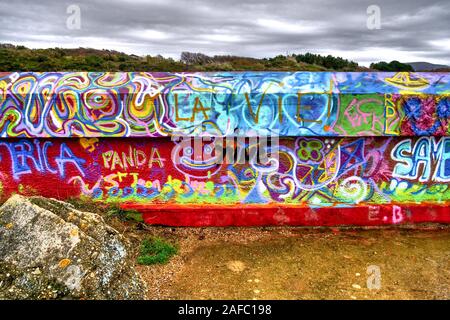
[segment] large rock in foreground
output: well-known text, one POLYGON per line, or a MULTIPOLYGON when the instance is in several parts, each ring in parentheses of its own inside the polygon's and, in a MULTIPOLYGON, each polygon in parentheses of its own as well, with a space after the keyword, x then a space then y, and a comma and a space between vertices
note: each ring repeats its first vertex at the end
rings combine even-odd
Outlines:
POLYGON ((0 209, 0 299, 51 299, 56 298, 89 299, 145 299, 146 286, 133 268, 133 263, 127 253, 128 243, 116 230, 106 224, 98 214, 78 211, 70 204, 52 199, 37 197, 26 198, 15 194, 0 209))

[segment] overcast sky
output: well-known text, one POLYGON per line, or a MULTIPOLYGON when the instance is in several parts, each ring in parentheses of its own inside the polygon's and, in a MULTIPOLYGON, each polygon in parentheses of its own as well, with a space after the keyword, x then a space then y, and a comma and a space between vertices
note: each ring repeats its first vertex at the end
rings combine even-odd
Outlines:
POLYGON ((311 52, 338 55, 365 65, 375 61, 396 59, 404 62, 425 61, 436 63, 450 64, 450 0, 241 0, 111 0, 107 1, 93 0, 66 1, 62 0, 0 0, 0 42, 18 44, 34 48, 61 47, 91 47, 101 49, 112 49, 140 55, 157 54, 179 58, 181 51, 202 52, 208 54, 228 54, 257 57, 270 57, 278 54, 311 52), (369 30, 367 26, 367 9, 369 5, 377 5, 381 11, 381 28, 369 30), (69 5, 78 5, 80 9, 80 29, 67 28, 67 18, 73 25, 73 15, 66 12, 69 5))

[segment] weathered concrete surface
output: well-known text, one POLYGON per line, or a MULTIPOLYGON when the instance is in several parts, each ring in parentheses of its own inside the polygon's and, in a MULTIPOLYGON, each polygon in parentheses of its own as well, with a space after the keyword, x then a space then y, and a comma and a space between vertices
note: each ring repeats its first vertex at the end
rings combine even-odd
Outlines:
POLYGON ((273 228, 235 228, 175 229, 148 227, 147 232, 178 240, 181 253, 165 266, 137 268, 152 287, 149 287, 149 298, 156 299, 450 299, 450 228, 427 229, 380 229, 372 230, 312 229, 281 227, 273 228), (381 274, 381 288, 369 290, 367 268, 371 265, 379 266, 381 274))
POLYGON ((133 268, 133 263, 130 259, 126 240, 119 232, 107 225, 99 215, 93 213, 78 211, 72 205, 55 200, 38 197, 25 198, 16 194, 0 207, 0 299, 42 299, 63 298, 86 299, 143 299, 147 288, 133 268))

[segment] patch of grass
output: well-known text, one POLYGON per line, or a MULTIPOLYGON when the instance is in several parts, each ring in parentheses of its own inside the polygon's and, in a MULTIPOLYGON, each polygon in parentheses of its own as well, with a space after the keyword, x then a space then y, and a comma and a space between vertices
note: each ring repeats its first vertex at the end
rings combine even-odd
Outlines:
POLYGON ((109 221, 113 218, 117 218, 121 221, 132 221, 142 223, 144 222, 141 213, 137 211, 133 210, 126 210, 122 208, 116 204, 111 205, 111 204, 104 203, 93 201, 90 199, 82 197, 77 198, 70 198, 65 201, 73 205, 77 209, 81 211, 85 211, 100 214, 109 221))
POLYGON ((123 221, 127 221, 144 222, 144 221, 140 212, 133 210, 125 210, 118 206, 113 206, 109 208, 107 212, 107 216, 112 217, 116 217, 123 221))
POLYGON ((177 248, 163 239, 154 237, 156 238, 144 239, 141 244, 140 253, 137 259, 137 263, 144 265, 160 264, 164 264, 168 262, 170 258, 178 252, 177 248))
POLYGON ((103 214, 107 211, 108 207, 106 204, 92 201, 93 200, 89 198, 84 196, 79 196, 81 197, 72 197, 64 201, 69 203, 74 206, 77 210, 95 213, 98 214, 103 214))

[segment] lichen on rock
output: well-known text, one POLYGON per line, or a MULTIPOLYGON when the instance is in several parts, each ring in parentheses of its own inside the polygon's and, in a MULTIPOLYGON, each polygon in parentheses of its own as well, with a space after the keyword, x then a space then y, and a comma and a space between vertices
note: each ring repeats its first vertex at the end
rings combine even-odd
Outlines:
POLYGON ((145 299, 146 286, 134 269, 134 263, 128 254, 128 241, 117 231, 105 223, 102 217, 96 214, 77 210, 70 204, 58 200, 39 197, 28 198, 15 194, 0 207, 0 299, 145 299))

